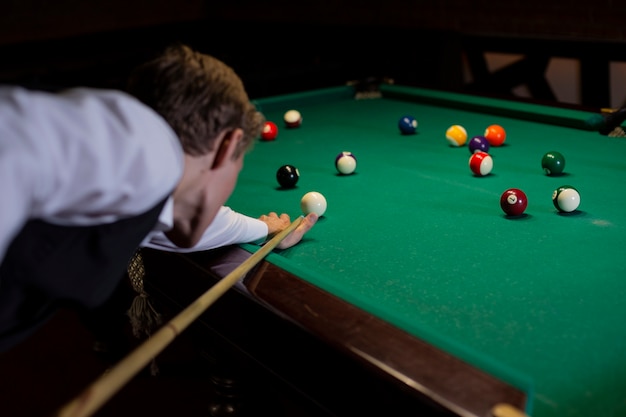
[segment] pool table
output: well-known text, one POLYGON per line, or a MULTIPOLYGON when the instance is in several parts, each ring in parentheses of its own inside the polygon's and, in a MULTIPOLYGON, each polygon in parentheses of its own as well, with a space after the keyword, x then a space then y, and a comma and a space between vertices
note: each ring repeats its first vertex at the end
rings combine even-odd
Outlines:
MULTIPOLYGON (((328 208, 315 226, 296 247, 271 253, 198 320, 197 328, 217 335, 229 346, 309 396, 332 415, 352 415, 368 411, 386 415, 432 415, 491 416, 499 403, 534 417, 626 416, 626 138, 600 134, 585 123, 594 114, 589 111, 382 83, 364 90, 348 85, 256 100, 259 109, 280 127, 276 140, 255 142, 227 206, 254 217, 274 210, 299 217, 301 197, 310 190, 324 194, 328 208), (450 145, 444 136, 448 126, 462 124, 470 138, 483 133, 488 125, 499 124, 506 130, 506 142, 490 148, 494 169, 486 176, 475 176, 469 168, 469 147, 450 145), (512 187, 525 191, 529 206, 522 216, 507 216, 500 207, 500 194, 512 187), (576 187, 582 199, 575 212, 560 213, 551 201, 554 189, 565 184, 576 187), (542 170, 541 159, 547 151, 559 151, 566 159, 564 173, 551 177, 542 170), (301 177, 294 188, 282 189, 276 181, 276 170, 286 163, 297 167, 301 177), (358 158, 355 173, 342 176, 334 167, 335 156, 349 150, 358 158), (402 134, 397 123, 403 115, 412 115, 418 122, 416 134, 402 134), (304 119, 299 127, 287 129, 282 119, 288 109, 298 109, 304 119)), ((184 255, 148 250, 146 286, 157 301, 175 310, 185 306, 260 247, 246 244, 184 255)))

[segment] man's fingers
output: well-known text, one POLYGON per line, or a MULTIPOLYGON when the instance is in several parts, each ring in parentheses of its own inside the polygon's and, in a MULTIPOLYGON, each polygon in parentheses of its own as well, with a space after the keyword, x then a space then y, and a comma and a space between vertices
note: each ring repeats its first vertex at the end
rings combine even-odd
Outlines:
POLYGON ((297 228, 286 237, 281 242, 277 247, 281 249, 285 249, 295 245, 301 240, 305 233, 309 231, 318 220, 318 216, 314 213, 309 213, 303 220, 297 228))

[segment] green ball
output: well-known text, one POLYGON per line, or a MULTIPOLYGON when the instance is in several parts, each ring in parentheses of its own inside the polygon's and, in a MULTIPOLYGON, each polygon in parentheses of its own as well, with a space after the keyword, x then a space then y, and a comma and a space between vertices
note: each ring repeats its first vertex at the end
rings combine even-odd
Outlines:
POLYGON ((576 210, 580 204, 580 195, 577 189, 570 185, 562 185, 554 190, 552 196, 552 200, 554 205, 557 210, 561 212, 568 213, 572 212, 576 210))
POLYGON ((541 165, 545 173, 550 176, 560 175, 563 172, 565 164, 565 160, 564 156, 560 153, 556 151, 551 151, 544 154, 544 155, 541 161, 541 165))

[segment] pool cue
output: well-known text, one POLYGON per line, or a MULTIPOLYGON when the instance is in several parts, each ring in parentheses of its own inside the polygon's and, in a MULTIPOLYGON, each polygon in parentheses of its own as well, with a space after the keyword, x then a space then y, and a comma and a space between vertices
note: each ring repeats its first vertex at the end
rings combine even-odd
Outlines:
POLYGON ((220 297, 266 256, 288 235, 302 222, 304 216, 300 216, 285 229, 274 236, 258 250, 231 272, 219 281, 161 328, 111 369, 93 382, 80 394, 60 409, 55 415, 59 417, 85 417, 90 416, 95 412, 141 370, 173 340, 220 297))

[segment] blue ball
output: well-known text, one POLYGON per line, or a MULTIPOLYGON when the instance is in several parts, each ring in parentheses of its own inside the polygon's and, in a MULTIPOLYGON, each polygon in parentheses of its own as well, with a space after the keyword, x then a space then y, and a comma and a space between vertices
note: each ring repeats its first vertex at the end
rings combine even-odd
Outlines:
POLYGON ((490 145, 487 139, 483 136, 475 136, 470 140, 468 144, 469 151, 472 155, 476 152, 484 152, 488 153, 490 145))
POLYGON ((413 117, 409 115, 406 115, 399 119, 398 126, 402 134, 414 134, 416 131, 418 124, 417 120, 413 117))

